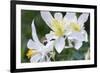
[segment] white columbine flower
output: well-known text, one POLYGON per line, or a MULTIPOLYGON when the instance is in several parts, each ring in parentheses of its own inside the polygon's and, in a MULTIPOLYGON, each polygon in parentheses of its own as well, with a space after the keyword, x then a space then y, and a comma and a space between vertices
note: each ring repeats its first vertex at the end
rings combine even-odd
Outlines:
MULTIPOLYGON (((41 11, 41 16, 42 18, 46 23, 52 30, 52 32, 51 30, 49 34, 46 34, 47 41, 48 39, 49 41, 54 39, 55 41, 55 45, 54 45, 56 50, 57 50, 58 53, 61 53, 65 46, 65 40, 67 37, 65 36, 68 36, 70 34, 69 29, 66 29, 70 27, 66 26, 69 24, 67 22, 66 24, 65 17, 63 17, 62 13, 56 13, 55 12, 54 17, 49 13, 51 12, 41 11)), ((72 47, 71 43, 70 45, 70 40, 69 42, 69 46, 67 47, 66 45, 67 49, 68 47, 72 47)))
POLYGON ((49 13, 51 12, 45 11, 41 11, 41 14, 42 18, 46 23, 52 30, 51 32, 50 30, 50 33, 46 35, 47 40, 51 40, 55 39, 55 48, 59 54, 60 53, 61 53, 64 48, 68 48, 73 46, 72 45, 71 41, 74 42, 74 46, 77 50, 78 49, 82 46, 82 42, 85 41, 87 42, 88 41, 88 37, 87 33, 84 28, 85 28, 84 25, 84 24, 87 20, 89 15, 90 14, 86 13, 81 14, 79 18, 77 19, 76 13, 73 13, 69 12, 71 13, 66 13, 64 17, 63 17, 62 13, 56 13, 55 12, 54 17, 49 13), (65 46, 65 39, 68 38, 69 46, 65 46))
POLYGON ((53 41, 48 42, 46 45, 42 44, 39 40, 37 35, 35 27, 34 21, 33 19, 32 26, 32 36, 33 40, 31 39, 30 38, 27 44, 28 49, 29 49, 26 55, 29 59, 30 57, 30 62, 39 62, 50 61, 50 57, 48 55, 49 52, 53 50, 53 41))
POLYGON ((66 13, 65 17, 65 21, 66 21, 70 24, 68 26, 70 30, 69 31, 71 32, 69 36, 68 34, 68 39, 73 42, 74 42, 74 46, 77 50, 78 49, 82 46, 82 43, 83 41, 88 42, 88 36, 84 26, 86 21, 88 20, 88 18, 89 14, 87 13, 83 13, 78 17, 80 18, 77 18, 76 13, 66 13))

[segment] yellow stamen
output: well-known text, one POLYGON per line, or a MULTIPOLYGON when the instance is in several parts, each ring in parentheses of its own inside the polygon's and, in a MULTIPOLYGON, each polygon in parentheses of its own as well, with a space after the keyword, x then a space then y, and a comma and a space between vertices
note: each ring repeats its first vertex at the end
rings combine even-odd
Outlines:
POLYGON ((79 32, 81 29, 80 25, 76 23, 71 22, 73 23, 70 24, 72 31, 79 32))
POLYGON ((31 49, 30 48, 26 54, 27 57, 30 58, 33 56, 31 55, 36 55, 38 53, 36 52, 38 51, 31 49))
POLYGON ((59 21, 55 19, 54 19, 51 24, 52 28, 55 33, 55 35, 60 37, 61 36, 64 34, 64 25, 63 21, 59 21))

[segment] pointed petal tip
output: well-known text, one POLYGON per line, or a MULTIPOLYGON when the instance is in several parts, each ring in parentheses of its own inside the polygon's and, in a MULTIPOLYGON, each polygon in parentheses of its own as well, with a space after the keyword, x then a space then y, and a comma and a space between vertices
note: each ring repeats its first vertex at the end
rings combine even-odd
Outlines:
POLYGON ((65 39, 61 37, 62 38, 57 39, 55 43, 55 47, 56 51, 60 54, 64 48, 65 46, 65 39))
POLYGON ((90 13, 83 13, 79 16, 78 21, 78 23, 82 26, 84 26, 84 23, 88 20, 89 14, 90 13))
POLYGON ((46 25, 48 25, 51 29, 51 23, 53 19, 53 17, 49 11, 41 11, 40 13, 43 20, 45 21, 46 25))
POLYGON ((55 13, 54 15, 55 19, 60 20, 64 19, 63 18, 63 17, 62 13, 58 12, 60 13, 55 13))
POLYGON ((34 21, 34 20, 33 18, 32 25, 33 27, 34 21))
POLYGON ((79 50, 80 49, 82 45, 82 41, 79 42, 78 40, 75 44, 75 49, 79 50))

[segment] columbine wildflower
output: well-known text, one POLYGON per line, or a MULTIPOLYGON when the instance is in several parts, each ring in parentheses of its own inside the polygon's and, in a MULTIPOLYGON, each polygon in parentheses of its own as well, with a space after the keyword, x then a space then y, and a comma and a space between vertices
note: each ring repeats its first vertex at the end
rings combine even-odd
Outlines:
POLYGON ((39 40, 37 35, 35 27, 34 21, 33 19, 32 26, 32 36, 33 40, 31 39, 30 38, 27 44, 28 50, 28 51, 26 55, 30 60, 30 62, 45 62, 43 61, 47 62, 45 61, 50 61, 50 57, 48 55, 49 52, 52 51, 53 47, 53 41, 48 42, 46 45, 42 44, 39 40))
POLYGON ((88 20, 88 18, 89 14, 87 13, 83 13, 78 17, 80 18, 77 18, 76 13, 66 13, 65 17, 65 21, 68 21, 69 25, 68 26, 70 30, 68 31, 70 31, 70 35, 68 35, 68 40, 72 40, 70 41, 74 42, 74 46, 77 50, 78 49, 82 46, 82 43, 83 41, 88 42, 88 36, 84 26, 86 21, 88 20))
MULTIPOLYGON (((46 35, 47 40, 53 40, 54 38, 55 42, 55 46, 54 44, 56 50, 57 50, 58 53, 61 53, 65 46, 65 41, 67 37, 66 37, 69 33, 70 35, 69 29, 66 29, 70 27, 67 27, 68 23, 66 23, 65 18, 66 17, 63 17, 62 13, 56 13, 55 12, 54 17, 49 13, 51 12, 47 12, 41 11, 41 14, 42 18, 46 23, 46 24, 53 30, 49 32, 51 33, 47 34, 46 35)), ((69 48, 67 47, 72 47, 72 45, 70 45, 65 47, 69 48)), ((69 42, 70 44, 70 41, 69 42)))

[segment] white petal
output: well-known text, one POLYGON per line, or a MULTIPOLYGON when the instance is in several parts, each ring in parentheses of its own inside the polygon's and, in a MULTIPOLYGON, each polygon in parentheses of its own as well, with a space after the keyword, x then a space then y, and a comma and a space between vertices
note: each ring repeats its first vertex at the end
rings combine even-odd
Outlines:
POLYGON ((55 19, 60 20, 62 20, 63 15, 61 14, 63 13, 55 13, 54 15, 55 19))
POLYGON ((40 60, 40 62, 50 62, 50 56, 49 58, 47 54, 44 55, 43 54, 40 60))
POLYGON ((87 42, 88 42, 88 35, 86 31, 84 30, 83 29, 82 33, 84 36, 84 41, 87 42))
MULTIPOLYGON (((65 31, 64 35, 67 37, 68 36, 73 32, 69 30, 71 29, 67 30, 69 31, 65 31)), ((68 29, 68 28, 67 27, 67 29, 68 29)))
POLYGON ((53 50, 54 43, 53 45, 54 41, 49 41, 46 45, 39 50, 40 53, 44 55, 48 53, 53 50))
POLYGON ((34 41, 30 39, 27 44, 27 47, 30 49, 36 49, 38 51, 41 49, 42 45, 40 43, 36 42, 34 42, 34 41))
POLYGON ((78 50, 82 45, 82 41, 74 41, 75 45, 75 48, 78 50))
POLYGON ((53 39, 57 39, 57 38, 53 32, 51 30, 50 33, 46 34, 45 36, 48 42, 49 41, 53 39))
POLYGON ((62 37, 58 39, 55 41, 55 48, 59 54, 60 53, 61 53, 64 48, 65 44, 65 39, 62 37))
POLYGON ((40 62, 50 62, 50 57, 49 59, 48 55, 43 55, 39 61, 40 62))
POLYGON ((50 12, 46 11, 41 11, 40 14, 41 12, 41 16, 42 18, 49 27, 51 28, 51 23, 53 19, 52 14, 51 16, 50 12))
POLYGON ((42 58, 38 61, 41 62, 46 62, 45 58, 42 58))
POLYGON ((52 39, 54 39, 53 35, 54 37, 54 34, 50 33, 49 33, 45 35, 46 39, 49 41, 52 39))
POLYGON ((66 21, 73 22, 77 23, 77 18, 76 13, 73 13, 70 12, 66 13, 66 15, 64 17, 65 22, 66 21))
POLYGON ((32 22, 32 37, 34 41, 39 42, 40 42, 37 35, 35 27, 34 20, 32 22))
POLYGON ((45 48, 47 49, 45 51, 49 52, 53 50, 54 42, 55 41, 50 41, 46 44, 45 48))
POLYGON ((85 36, 85 42, 88 42, 88 35, 86 31, 85 36))
POLYGON ((73 32, 75 33, 70 33, 72 34, 68 35, 68 39, 73 40, 84 41, 84 35, 80 32, 73 32))
POLYGON ((84 24, 88 19, 89 13, 83 13, 83 15, 82 13, 78 19, 78 24, 81 24, 79 25, 84 26, 84 24))
POLYGON ((35 54, 37 55, 33 55, 30 60, 31 63, 38 62, 39 62, 39 61, 41 58, 41 54, 35 54))

